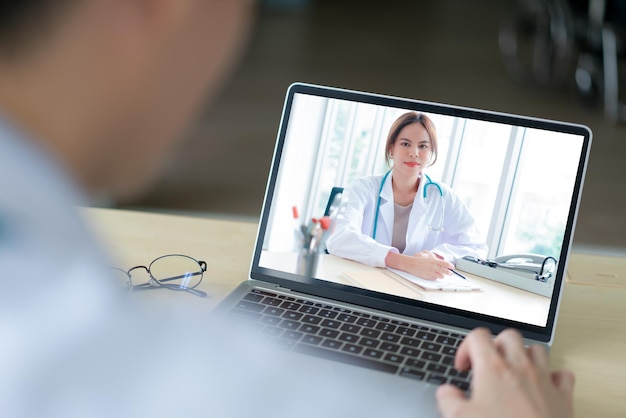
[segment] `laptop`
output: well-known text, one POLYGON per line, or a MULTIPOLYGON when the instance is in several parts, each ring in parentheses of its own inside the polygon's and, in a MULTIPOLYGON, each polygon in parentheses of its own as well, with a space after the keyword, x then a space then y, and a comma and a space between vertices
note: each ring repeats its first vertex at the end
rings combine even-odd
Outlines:
MULTIPOLYGON (((471 390, 471 374, 458 372, 453 366, 454 353, 464 336, 475 327, 487 327, 495 334, 508 327, 519 329, 527 343, 552 344, 591 142, 591 131, 582 125, 302 83, 288 87, 267 186, 249 277, 221 303, 217 310, 261 329, 279 348, 316 363, 334 380, 351 376, 379 393, 394 394, 394 402, 405 402, 407 416, 437 416, 434 392, 439 384, 449 381, 464 390, 471 390), (454 252, 455 282, 471 282, 471 291, 446 291, 446 286, 419 286, 420 277, 397 273, 365 261, 369 255, 351 256, 349 251, 329 251, 328 241, 351 221, 346 208, 356 200, 354 189, 361 178, 376 181, 389 170, 384 146, 393 123, 409 112, 427 116, 437 130, 437 161, 423 171, 443 194, 454 196, 456 206, 472 219, 473 240, 479 240, 481 251, 454 252), (318 221, 326 211, 327 224, 318 221)), ((372 210, 371 206, 356 216, 365 240, 370 240, 372 210)), ((451 224, 456 216, 449 203, 440 217, 451 224)), ((444 236, 446 229, 422 231, 427 236, 444 236)), ((379 188, 369 200, 380 205, 379 188)), ((444 250, 455 243, 438 243, 444 250)))

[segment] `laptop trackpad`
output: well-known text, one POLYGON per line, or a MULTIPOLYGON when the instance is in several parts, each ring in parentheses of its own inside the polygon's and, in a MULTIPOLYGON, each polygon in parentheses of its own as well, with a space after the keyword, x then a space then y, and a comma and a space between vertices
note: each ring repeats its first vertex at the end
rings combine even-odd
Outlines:
POLYGON ((357 411, 373 416, 412 417, 439 417, 435 398, 436 386, 431 384, 356 366, 330 361, 309 356, 301 355, 301 361, 302 370, 314 371, 313 375, 319 379, 319 384, 326 386, 325 390, 331 389, 334 394, 343 393, 344 396, 331 396, 337 404, 332 410, 341 410, 347 416, 357 411))

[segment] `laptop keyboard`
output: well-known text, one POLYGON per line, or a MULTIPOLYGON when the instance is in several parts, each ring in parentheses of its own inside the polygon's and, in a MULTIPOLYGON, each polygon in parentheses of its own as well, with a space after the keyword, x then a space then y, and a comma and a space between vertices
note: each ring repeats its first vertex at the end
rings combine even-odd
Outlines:
POLYGON ((263 326, 262 332, 272 337, 277 344, 293 351, 381 371, 435 384, 451 383, 465 391, 469 388, 470 373, 458 371, 453 367, 456 350, 464 335, 425 326, 396 320, 340 307, 292 297, 258 289, 253 289, 231 310, 231 315, 253 321, 263 326))

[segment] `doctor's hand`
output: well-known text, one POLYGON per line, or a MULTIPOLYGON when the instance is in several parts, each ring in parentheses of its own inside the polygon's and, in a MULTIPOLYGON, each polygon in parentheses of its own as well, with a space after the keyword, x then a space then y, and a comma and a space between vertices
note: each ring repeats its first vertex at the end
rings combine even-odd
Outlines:
POLYGON ((404 271, 424 279, 431 280, 441 279, 446 275, 450 273, 450 270, 454 269, 454 265, 448 262, 434 253, 429 251, 422 251, 411 256, 401 254, 390 251, 385 260, 387 266, 393 268, 404 271))
POLYGON ((455 369, 473 371, 472 380, 471 395, 468 399, 459 389, 451 385, 441 385, 437 391, 437 403, 443 417, 523 417, 528 418, 573 417, 573 402, 574 376, 569 370, 549 372, 547 352, 544 347, 536 345, 525 348, 520 334, 514 330, 505 330, 492 341, 489 331, 485 329, 476 329, 467 336, 458 349, 455 360, 455 369))

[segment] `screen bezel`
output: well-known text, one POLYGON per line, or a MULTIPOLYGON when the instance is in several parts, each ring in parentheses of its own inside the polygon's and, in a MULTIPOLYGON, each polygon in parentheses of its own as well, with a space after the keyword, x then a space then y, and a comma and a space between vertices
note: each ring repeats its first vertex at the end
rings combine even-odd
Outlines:
POLYGON ((495 333, 506 328, 513 327, 521 331, 525 338, 551 343, 559 306, 568 258, 573 238, 592 137, 590 129, 582 125, 523 116, 375 94, 295 82, 288 88, 261 214, 256 244, 251 265, 250 278, 268 282, 291 290, 397 314, 468 329, 484 325, 495 333), (571 201, 567 219, 563 243, 547 320, 545 327, 538 326, 448 307, 335 283, 259 266, 264 240, 277 180, 278 173, 294 98, 297 93, 334 99, 339 99, 429 113, 435 113, 458 117, 554 131, 583 136, 583 142, 571 201))

